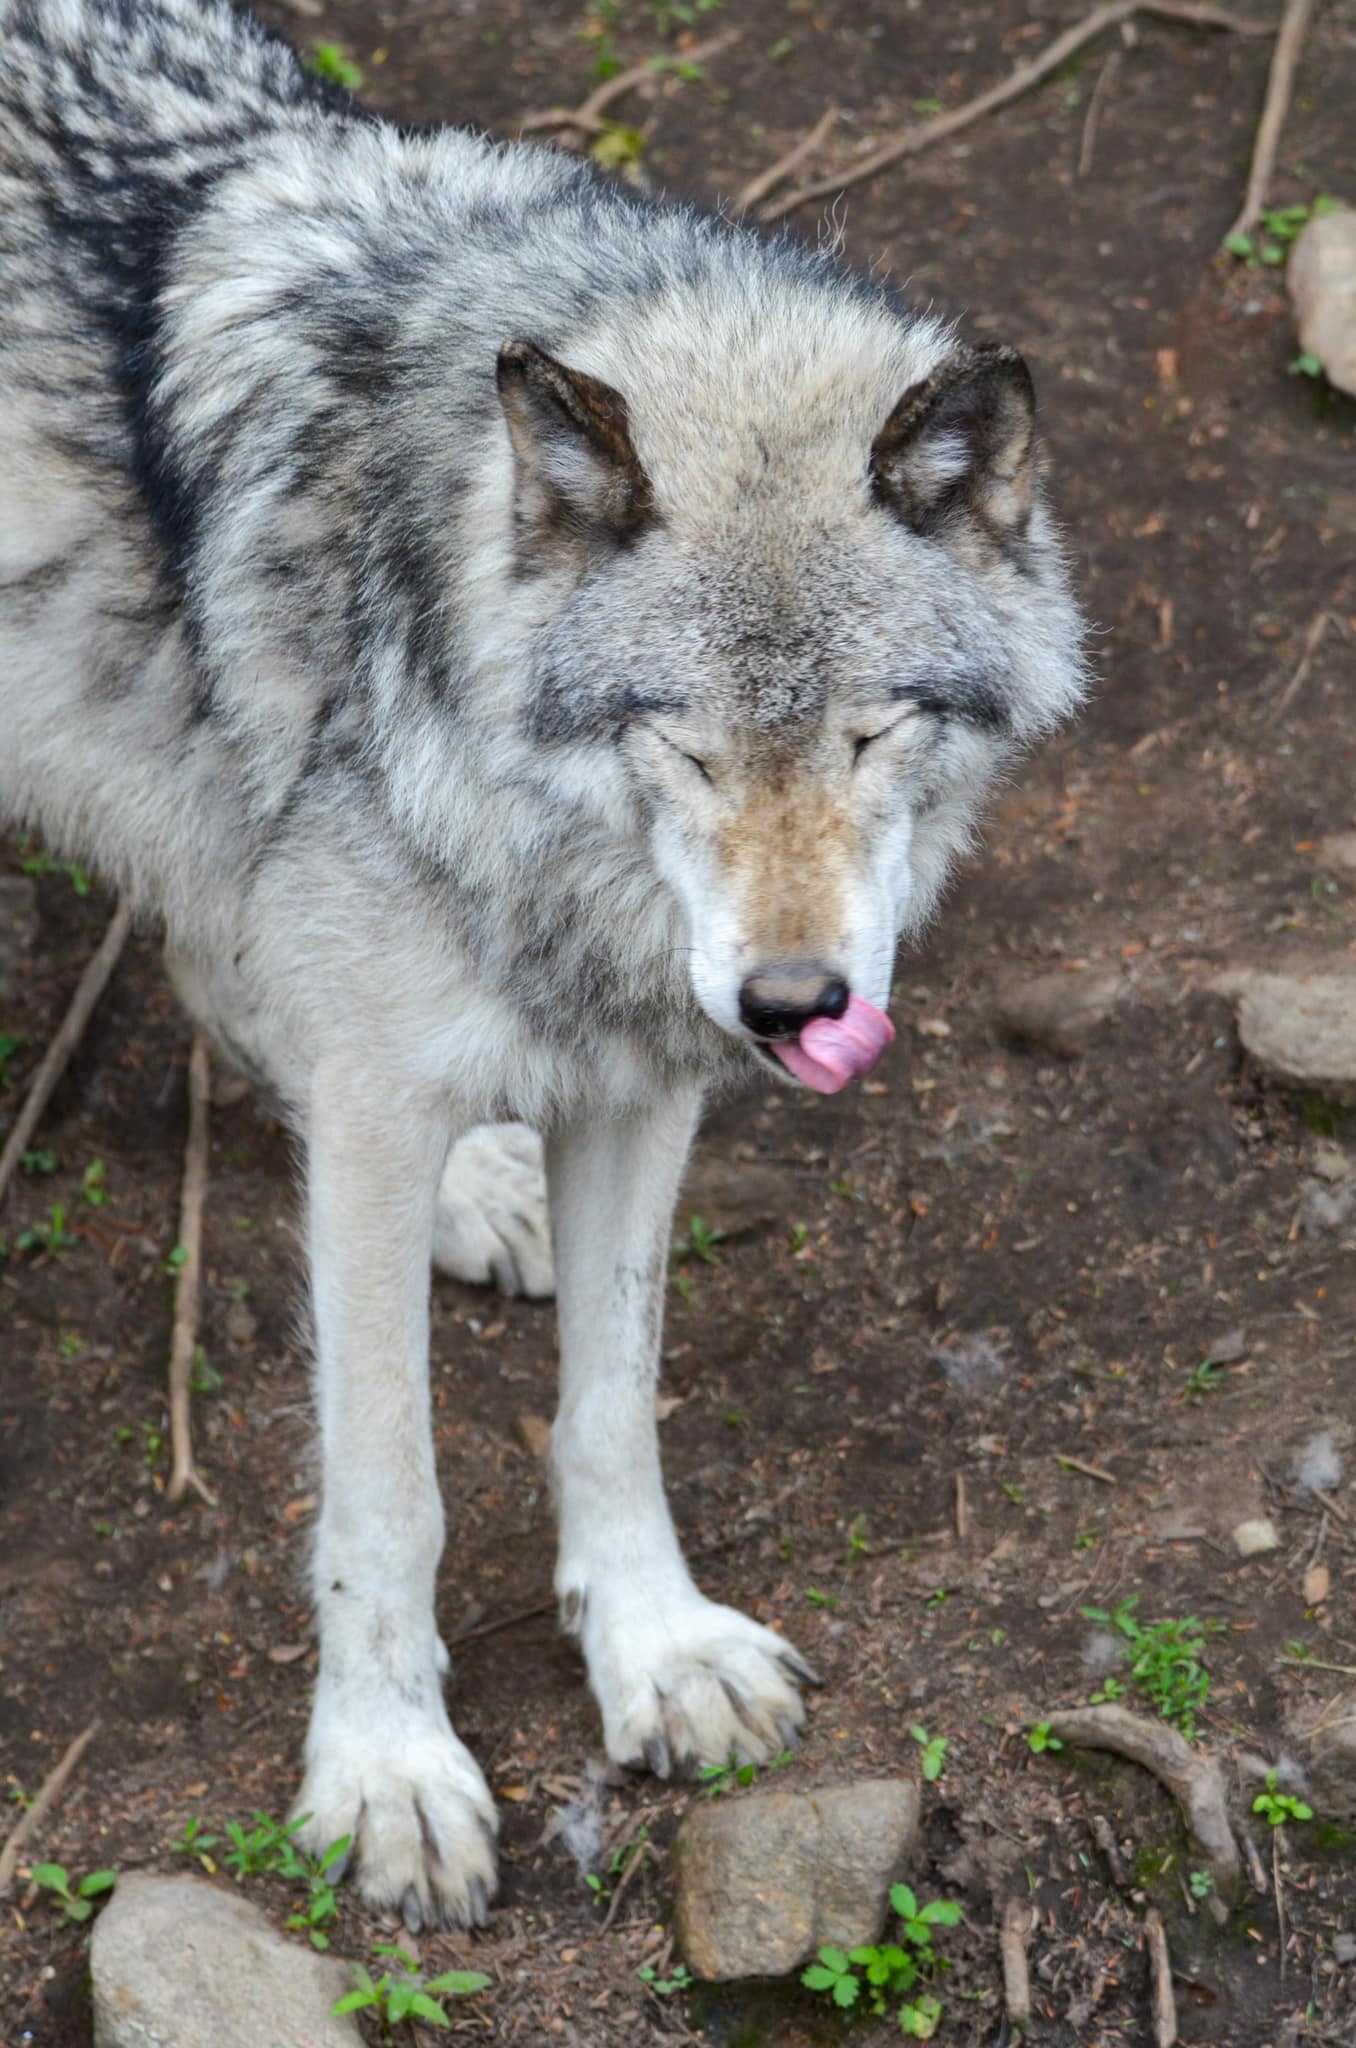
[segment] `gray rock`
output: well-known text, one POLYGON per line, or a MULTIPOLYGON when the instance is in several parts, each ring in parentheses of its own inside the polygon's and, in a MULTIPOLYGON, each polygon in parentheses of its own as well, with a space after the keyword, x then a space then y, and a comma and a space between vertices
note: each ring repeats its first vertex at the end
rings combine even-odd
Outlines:
POLYGON ((1356 830, 1327 834, 1320 842, 1318 850, 1321 864, 1331 871, 1356 877, 1356 830))
POLYGON ((679 1946, 695 1974, 709 1981, 786 1975, 811 1957, 824 1942, 846 1948, 876 1942, 884 1926, 890 1885, 901 1876, 917 1834, 919 1798, 915 1783, 889 1778, 812 1792, 773 1792, 707 1802, 687 1815, 675 1846, 675 1923, 679 1946))
POLYGON ((1115 970, 1083 973, 1052 973, 1005 985, 999 992, 995 1013, 1000 1032, 1027 1047, 1070 1059, 1082 1052, 1099 1026, 1111 1015, 1125 988, 1124 978, 1115 970))
POLYGON ((330 2008, 351 1985, 343 1965, 279 1934, 260 1911, 241 1896, 192 1877, 131 1873, 120 1880, 112 1901, 95 1922, 91 1952, 95 2048, 297 2048, 358 2048, 362 2038, 353 2016, 333 2017, 330 2008))
POLYGON ((1263 1071, 1285 1084, 1339 1095, 1356 1090, 1356 969, 1322 966, 1309 971, 1271 972, 1249 967, 1230 968, 1212 984, 1234 1004, 1240 1038, 1246 1051, 1263 1071))
POLYGON ((1287 1739, 1307 1750, 1307 1776, 1313 1802, 1321 1814, 1348 1824, 1356 1818, 1356 1688, 1349 1688, 1335 1699, 1329 1694, 1298 1708, 1287 1727, 1287 1739))
POLYGON ((1321 360, 1329 382, 1356 396, 1356 210, 1344 208, 1309 220, 1292 248, 1286 270, 1287 282, 1295 312, 1301 348, 1321 360))
POLYGON ((0 874, 0 1003, 12 1002, 17 992, 17 964, 31 942, 37 916, 35 883, 30 877, 0 874))
POLYGON ((1280 1538, 1273 1521, 1265 1517, 1259 1517, 1239 1522, 1232 1531, 1233 1542, 1239 1555, 1245 1558, 1268 1553, 1280 1548, 1280 1538))

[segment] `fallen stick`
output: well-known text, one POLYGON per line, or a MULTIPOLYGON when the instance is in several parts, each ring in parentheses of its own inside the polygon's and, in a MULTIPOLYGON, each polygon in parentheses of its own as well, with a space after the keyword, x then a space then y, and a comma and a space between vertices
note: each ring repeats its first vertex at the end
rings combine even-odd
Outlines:
POLYGON ((1005 2010, 1009 2024, 1016 2029, 1029 2025, 1031 2014, 1030 1982, 1026 1951, 1031 1922, 1030 1906, 1026 1900, 1010 1897, 1004 1905, 1000 1925, 1000 1947, 1003 1975, 1005 2010))
POLYGON ((6 1892, 13 1878, 24 1842, 44 1818, 57 1799, 100 1726, 97 1717, 67 1748, 60 1760, 44 1780, 29 1806, 16 1822, 0 1852, 0 1896, 6 1892))
POLYGON ((1306 681, 1315 657, 1331 621, 1331 613, 1326 609, 1319 612, 1311 623, 1306 636, 1300 660, 1290 681, 1269 714, 1266 723, 1270 725, 1275 724, 1289 707, 1306 681))
POLYGON ((1145 1915, 1144 1930, 1150 1968, 1154 2048, 1173 2048, 1178 2038, 1176 2008, 1172 1986, 1170 1961, 1162 1918, 1157 1908, 1150 1907, 1145 1915))
POLYGON ((1272 1861, 1273 1889, 1278 1925, 1278 1973, 1280 1982, 1284 1982, 1286 1971, 1286 1949, 1287 1933, 1284 1908, 1282 1879, 1280 1866, 1281 1828, 1277 1826, 1272 1829, 1272 1861))
POLYGON ((1102 1483, 1113 1485, 1117 1484, 1116 1476, 1070 1454, 1056 1453, 1056 1459, 1062 1468, 1074 1471, 1102 1483))
POLYGON ((967 1540, 970 1529, 970 1516, 966 1483, 964 1474, 958 1471, 955 1476, 955 1503, 954 1507, 956 1535, 958 1541, 963 1544, 967 1540))
POLYGON ((815 153, 828 137, 839 117, 839 107, 831 103, 810 130, 791 148, 765 170, 748 181, 740 190, 731 203, 733 212, 746 213, 788 179, 792 172, 815 153))
POLYGON ((1329 1494, 1316 1487, 1311 1489, 1314 1498, 1321 1504, 1322 1508, 1333 1515, 1344 1524, 1350 1525, 1351 1519, 1350 1511, 1329 1494))
POLYGON ((1208 1860, 1217 1884, 1222 1888, 1234 1885, 1240 1874, 1239 1850, 1228 1818, 1223 1776, 1216 1761, 1191 1749, 1183 1737, 1167 1724, 1151 1722, 1115 1704, 1052 1712, 1047 1716, 1052 1733, 1066 1743, 1111 1751, 1137 1763, 1157 1777, 1179 1803, 1191 1833, 1208 1860))
POLYGON ((0 1155, 0 1196, 12 1176, 61 1077, 123 950, 131 924, 131 909, 125 899, 120 900, 100 945, 84 970, 61 1025, 33 1078, 25 1101, 0 1155))
POLYGON ((625 1891, 639 1868, 650 1859, 653 1853, 651 1845, 647 1840, 640 1843, 625 1866, 614 1890, 610 1905, 600 1932, 605 1935, 610 1931, 625 1891))
POLYGON ((192 1448, 190 1418, 190 1381, 197 1342, 200 1301, 202 1214, 207 1181, 210 1116, 210 1065, 207 1039, 200 1030, 194 1034, 188 1065, 189 1129, 183 1169, 178 1246, 184 1255, 177 1269, 174 1317, 169 1370, 169 1393, 172 1463, 166 1498, 176 1504, 191 1486, 208 1505, 217 1506, 216 1499, 196 1469, 192 1448))
POLYGON ((653 56, 620 72, 600 85, 574 109, 557 107, 526 114, 518 122, 519 136, 532 132, 575 129, 584 134, 600 134, 606 126, 601 117, 605 111, 646 79, 662 76, 677 64, 692 65, 712 56, 738 39, 738 30, 728 30, 684 51, 677 57, 653 56))
POLYGON ((1009 77, 957 108, 937 116, 883 143, 842 174, 822 178, 795 189, 763 213, 766 219, 780 217, 812 199, 838 193, 908 156, 917 154, 1025 94, 1105 30, 1142 13, 1242 35, 1274 35, 1274 25, 1247 20, 1219 8, 1172 0, 1108 0, 1047 45, 1036 57, 1016 67, 1009 77))
POLYGON ((1258 221, 1273 173, 1280 137, 1293 89, 1294 77, 1300 50, 1314 8, 1314 0, 1286 0, 1270 67, 1264 104, 1255 139, 1254 148, 1243 204, 1229 234, 1234 235, 1249 233, 1258 221))
POLYGON ((1114 48, 1107 56, 1099 71, 1086 112, 1075 176, 1083 178, 1089 175, 1092 165, 1097 133, 1103 105, 1121 61, 1122 51, 1114 48))

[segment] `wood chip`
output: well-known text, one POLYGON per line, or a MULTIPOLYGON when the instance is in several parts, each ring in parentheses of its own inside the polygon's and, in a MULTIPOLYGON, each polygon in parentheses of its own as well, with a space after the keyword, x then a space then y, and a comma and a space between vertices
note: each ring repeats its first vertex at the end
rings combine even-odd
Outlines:
POLYGON ((520 1413, 515 1419, 515 1428, 521 1442, 531 1455, 544 1461, 549 1453, 551 1438, 551 1425, 541 1416, 531 1413, 520 1413))

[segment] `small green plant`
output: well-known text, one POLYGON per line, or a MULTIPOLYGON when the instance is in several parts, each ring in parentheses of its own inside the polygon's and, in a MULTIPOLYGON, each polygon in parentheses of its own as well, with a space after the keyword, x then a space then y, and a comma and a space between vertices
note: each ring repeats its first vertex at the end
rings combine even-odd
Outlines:
POLYGON ((1017 1483, 1009 1481, 1003 1481, 1000 1486, 1009 1501, 1016 1505, 1023 1505, 1025 1501, 1025 1488, 1017 1483))
POLYGON ((1064 1746, 1063 1740, 1051 1733, 1051 1723, 1047 1720, 1034 1723, 1028 1735, 1028 1747, 1033 1754, 1041 1754, 1048 1751, 1053 1753, 1062 1750, 1064 1746))
POLYGON ((940 1735, 931 1737, 923 1726, 915 1724, 910 1729, 911 1736, 920 1747, 921 1752, 920 1767, 923 1778, 929 1782, 937 1782, 944 1772, 946 1755, 949 1748, 949 1738, 940 1735))
POLYGON ((95 1871, 80 1881, 73 1891, 68 1873, 62 1866, 51 1862, 32 1866, 30 1873, 31 1880, 50 1895, 52 1904, 59 1907, 70 1921, 80 1923, 88 1921, 95 1911, 95 1901, 113 1889, 117 1880, 117 1872, 109 1869, 95 1871))
POLYGON ((829 1191, 843 1199, 861 1203, 865 1201, 865 1196, 845 1174, 829 1182, 829 1191))
POLYGON ((1259 231, 1255 234, 1237 231, 1226 236, 1223 246, 1230 253, 1245 261, 1249 268, 1278 267, 1285 263, 1291 246, 1309 220, 1337 210, 1341 203, 1330 194, 1319 194, 1312 203, 1264 210, 1259 217, 1259 231))
POLYGON ((699 1215, 692 1215, 689 1219, 687 1237, 674 1241, 671 1254, 676 1258, 694 1257, 706 1264, 714 1266, 720 1264, 715 1248, 726 1239, 727 1233, 721 1229, 708 1226, 699 1215))
POLYGON ((25 1043, 23 1036, 0 1032, 0 1089, 7 1090, 12 1084, 9 1068, 9 1062, 25 1043))
POLYGON ((1119 1654, 1130 1663, 1130 1676, 1153 1702, 1161 1718, 1178 1726, 1189 1741, 1195 1737, 1197 1714, 1203 1710, 1210 1692, 1210 1676, 1203 1660, 1208 1635, 1223 1632, 1224 1623, 1202 1622, 1193 1615, 1180 1621, 1165 1620, 1150 1624, 1141 1623, 1135 1612, 1139 1596, 1133 1594, 1112 1611, 1086 1607, 1080 1610, 1084 1617, 1123 1637, 1119 1654))
POLYGON ((668 1977, 660 1977, 654 1966, 646 1965, 637 1972, 640 1980, 659 1997, 666 1998, 685 1992, 692 1988, 693 1978, 685 1965, 677 1964, 668 1977))
POLYGON ((1223 1376, 1223 1368, 1208 1357, 1192 1369, 1185 1382, 1181 1398, 1185 1401, 1195 1401, 1217 1388, 1223 1376))
POLYGON ((1073 1546, 1074 1551, 1083 1551, 1095 1547, 1098 1540, 1097 1532, 1089 1530, 1080 1533, 1075 1539, 1073 1546))
POLYGON ((218 1843, 219 1838, 215 1833, 205 1832, 205 1825, 201 1819, 191 1816, 184 1824, 180 1836, 169 1844, 172 1851, 191 1856, 205 1864, 209 1871, 215 1867, 208 1853, 218 1843))
POLYGON ((1287 1821, 1308 1821, 1314 1817, 1314 1809, 1307 1803, 1293 1796, 1278 1791, 1278 1772, 1274 1769, 1267 1771, 1265 1781, 1266 1789, 1254 1798, 1252 1810, 1263 1815, 1272 1827, 1278 1827, 1287 1821))
POLYGON ((440 2027, 451 2027, 451 2020, 440 2001, 445 1998, 471 1996, 488 1987, 492 1979, 480 1972, 452 1970, 427 1979, 405 1953, 395 1944, 374 1944, 374 1953, 388 1958, 391 1964, 376 1981, 360 1963, 350 1964, 357 1988, 341 1997, 330 2010, 334 2016, 374 2008, 389 2029, 415 2018, 440 2027))
POLYGON ((82 1178, 82 1190, 85 1200, 92 1206, 97 1207, 102 1206, 106 1199, 105 1175, 106 1171, 103 1160, 95 1159, 85 1168, 82 1178))
POLYGON ((1094 1705, 1114 1702, 1124 1695, 1125 1687, 1120 1681, 1111 1676, 1107 1676, 1098 1690, 1090 1696, 1089 1703, 1094 1705))
POLYGON ((194 1349, 192 1364, 192 1376, 189 1381, 190 1391, 200 1394, 214 1394, 220 1391, 225 1384, 223 1375, 208 1362, 204 1348, 200 1346, 194 1349))
POLYGON ((340 45, 331 41, 322 41, 314 44, 304 60, 305 68, 314 76, 347 92, 354 93, 362 87, 364 75, 360 66, 346 54, 340 45))
POLYGON ((24 1173, 31 1176, 52 1174, 56 1169, 57 1162, 55 1153, 48 1148, 38 1148, 23 1152, 21 1158, 21 1168, 24 1173))
POLYGON ((162 1269, 167 1277, 176 1277, 186 1263, 188 1255, 186 1247, 181 1244, 176 1244, 167 1255, 162 1269))
POLYGON ((946 1966, 933 1947, 934 1929, 958 1924, 963 1915, 958 1903, 936 1900, 920 1907, 911 1888, 897 1883, 890 1892, 891 1905, 901 1921, 899 1940, 893 1944, 862 1946, 846 1951, 828 1944, 818 1950, 818 1960, 803 1972, 801 1981, 807 1988, 828 1996, 841 2011, 855 2008, 864 1996, 872 2014, 883 2018, 897 1999, 900 2031, 910 2038, 931 2039, 942 2014, 941 2002, 927 1990, 910 1997, 921 1979, 931 1981, 946 1966))
POLYGON ((831 1609, 837 1606, 837 1596, 813 1587, 806 1587, 805 1596, 808 1602, 813 1606, 820 1609, 831 1609))
POLYGON ((1302 351, 1292 359, 1287 367, 1289 375, 1301 375, 1316 379, 1322 378, 1325 374, 1325 368, 1321 359, 1310 351, 1302 351))
POLYGON ((1187 1883, 1192 1898, 1202 1902, 1212 1894, 1214 1887, 1213 1875, 1206 1870, 1194 1869, 1188 1873, 1187 1883))
POLYGON ((65 1205, 55 1200, 51 1205, 48 1219, 35 1223, 18 1235, 14 1241, 14 1249, 19 1252, 40 1251, 59 1252, 68 1249, 77 1242, 76 1233, 68 1227, 65 1205))
MULTIPOLYGON (((750 1762, 741 1762, 733 1752, 726 1763, 704 1767, 698 1773, 698 1782, 704 1786, 709 1797, 723 1794, 736 1786, 747 1787, 755 1782, 758 1767, 750 1762)), ((794 1752, 786 1748, 762 1767, 768 1770, 780 1770, 794 1761, 794 1752)))
POLYGON ((53 874, 63 874, 68 878, 75 893, 82 898, 89 896, 92 884, 89 873, 75 863, 58 861, 41 849, 25 852, 32 842, 25 838, 19 842, 22 857, 21 870, 25 876, 42 877, 53 874))
POLYGON ((332 1842, 319 1858, 300 1856, 308 1888, 307 1904, 291 1914, 286 1923, 289 1930, 306 1932, 313 1947, 321 1951, 329 1949, 329 1938, 323 1929, 338 1916, 335 1881, 327 1874, 337 1866, 341 1868, 353 1838, 346 1835, 332 1842))
POLYGON ((869 1555, 866 1533, 868 1528, 868 1516, 864 1513, 859 1513, 854 1518, 848 1529, 846 1541, 846 1562, 851 1565, 857 1558, 869 1555))
POLYGON ((792 1227, 789 1237, 790 1251, 795 1255, 804 1250, 808 1242, 809 1232, 807 1226, 801 1222, 792 1227))
POLYGON ((307 1873, 307 1860, 292 1839, 310 1818, 309 1814, 301 1815, 289 1823, 278 1823, 261 1810, 254 1810, 252 1827, 248 1831, 238 1823, 227 1823, 226 1835, 231 1845, 223 1854, 222 1863, 235 1873, 238 1882, 252 1876, 277 1875, 290 1879, 304 1878, 307 1873))
POLYGON ((613 1851, 608 1867, 609 1875, 621 1876, 642 1852, 648 1843, 649 1835, 648 1826, 642 1825, 636 1837, 621 1844, 613 1851))

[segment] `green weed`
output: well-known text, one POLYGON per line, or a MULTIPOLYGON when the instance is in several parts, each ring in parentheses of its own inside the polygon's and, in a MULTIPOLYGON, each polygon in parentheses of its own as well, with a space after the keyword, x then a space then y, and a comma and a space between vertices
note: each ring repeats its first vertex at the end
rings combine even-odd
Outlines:
POLYGON ((1266 1789, 1255 1797, 1252 1807, 1253 1812, 1262 1814, 1274 1829, 1288 1820, 1297 1822, 1312 1820, 1315 1810, 1307 1803, 1294 1796, 1277 1791, 1278 1773, 1274 1769, 1267 1772, 1265 1780, 1266 1789))
POLYGON ((52 1863, 33 1865, 29 1874, 33 1882, 50 1895, 52 1905, 60 1908, 68 1920, 78 1923, 88 1922, 96 1909, 95 1901, 113 1889, 117 1880, 117 1872, 111 1869, 95 1871, 80 1881, 73 1891, 68 1873, 62 1866, 52 1863))
POLYGON ((910 1727, 910 1735, 920 1747, 921 1752, 920 1767, 923 1778, 928 1782, 937 1782, 944 1772, 946 1754, 949 1748, 949 1738, 942 1736, 930 1736, 925 1727, 916 1724, 910 1727))
MULTIPOLYGON (((1193 1615, 1181 1621, 1164 1620, 1151 1624, 1141 1624, 1135 1612, 1140 1596, 1132 1594, 1114 1610, 1081 1608, 1083 1616, 1123 1637, 1119 1654, 1129 1663, 1131 1679, 1147 1694, 1164 1720, 1177 1725, 1188 1740, 1195 1738, 1197 1714, 1204 1709, 1212 1684, 1203 1658, 1208 1636, 1223 1632, 1224 1623, 1202 1622, 1193 1615)), ((1103 1685, 1103 1697, 1113 1697, 1103 1685)))
POLYGON ((1052 1734, 1049 1720, 1035 1723, 1028 1734, 1028 1747, 1033 1754, 1040 1754, 1048 1751, 1053 1753, 1062 1750, 1064 1746, 1063 1740, 1052 1734))
POLYGON ((902 1923, 897 1943, 856 1947, 848 1952, 828 1944, 818 1950, 818 1960, 804 1971, 800 1981, 808 1988, 829 1998, 840 2011, 854 2010, 862 2000, 874 2016, 883 2018, 898 1999, 897 2021, 904 2036, 924 2040, 932 2039, 942 2015, 941 2001, 930 1991, 915 1992, 920 1981, 931 1982, 946 1965, 933 1946, 934 1929, 960 1923, 962 1908, 952 1901, 934 1901, 920 1907, 911 1888, 899 1883, 891 1888, 890 1903, 902 1923))
POLYGON ((349 93, 357 92, 363 84, 364 75, 361 67, 346 54, 340 45, 331 41, 322 41, 314 44, 303 65, 312 75, 349 93))
POLYGON ((417 2019, 443 2028, 452 2026, 441 1999, 471 1996, 486 1988, 492 1980, 481 1972, 452 1970, 427 1979, 396 1944, 374 1944, 374 1953, 388 1958, 391 1964, 376 1981, 361 1964, 350 1964, 357 1988, 341 1997, 330 2010, 335 2016, 366 2009, 374 2010, 389 2029, 417 2019))

